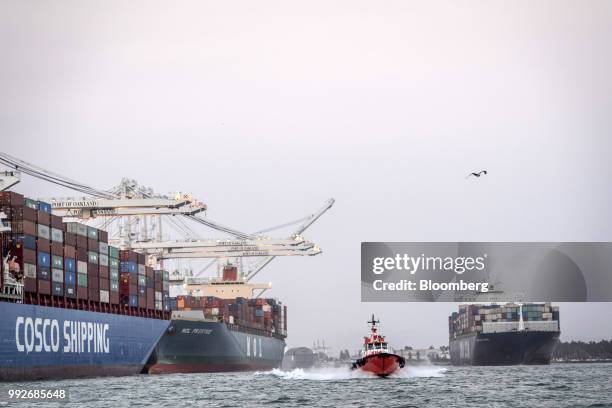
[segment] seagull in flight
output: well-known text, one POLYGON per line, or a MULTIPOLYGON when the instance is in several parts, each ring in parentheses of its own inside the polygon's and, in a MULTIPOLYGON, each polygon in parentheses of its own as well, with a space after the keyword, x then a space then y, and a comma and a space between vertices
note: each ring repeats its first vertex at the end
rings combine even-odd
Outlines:
POLYGON ((488 174, 486 170, 483 170, 479 172, 473 172, 471 173, 466 176, 466 179, 470 177, 471 176, 477 177, 478 178, 482 176, 483 174, 486 175, 488 174))

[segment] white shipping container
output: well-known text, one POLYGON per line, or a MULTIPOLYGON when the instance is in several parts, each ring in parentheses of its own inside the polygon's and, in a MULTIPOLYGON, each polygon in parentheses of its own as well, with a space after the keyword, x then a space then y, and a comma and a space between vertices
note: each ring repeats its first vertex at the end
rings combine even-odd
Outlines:
POLYGON ((38 237, 46 239, 50 239, 50 229, 48 226, 40 224, 37 224, 37 233, 38 237))
POLYGON ((53 268, 52 271, 52 281, 55 282, 63 282, 64 280, 64 273, 62 269, 53 268))
POLYGON ((86 237, 88 236, 87 226, 83 224, 77 223, 76 229, 76 233, 79 235, 86 237))
POLYGON ((524 324, 525 330, 534 331, 541 331, 548 332, 553 331, 558 331, 559 329, 558 321, 525 321, 524 324))
POLYGON ((36 265, 24 263, 24 276, 30 278, 36 278, 36 265))
POLYGON ((109 291, 105 290, 100 290, 100 302, 105 303, 109 303, 109 291))
POLYGON ((104 242, 99 242, 99 253, 101 254, 108 255, 108 250, 109 252, 108 245, 108 244, 104 242))
POLYGON ((99 264, 102 266, 108 266, 109 264, 109 260, 108 256, 100 253, 98 258, 99 260, 99 264))
POLYGON ((156 291, 155 292, 155 300, 157 301, 161 301, 162 299, 162 292, 156 291))
POLYGON ((212 308, 211 310, 211 314, 216 316, 217 315, 219 314, 219 309, 217 308, 212 308))
POLYGON ((51 240, 54 242, 61 243, 65 242, 63 240, 63 231, 55 228, 51 228, 51 240))
POLYGON ((231 316, 230 314, 229 318, 229 322, 230 324, 234 324, 234 316, 231 316))
POLYGON ((146 273, 145 265, 138 264, 138 274, 141 275, 145 275, 146 273))
POLYGON ((87 274, 87 263, 82 261, 77 261, 77 272, 83 274, 87 274))

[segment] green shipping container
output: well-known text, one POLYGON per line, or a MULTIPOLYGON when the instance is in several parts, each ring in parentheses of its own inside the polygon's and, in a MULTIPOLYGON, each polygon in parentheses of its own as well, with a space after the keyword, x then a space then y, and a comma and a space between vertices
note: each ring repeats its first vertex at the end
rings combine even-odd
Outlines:
POLYGON ((115 247, 111 246, 109 246, 109 257, 115 259, 116 261, 119 257, 119 249, 115 247))
POLYGON ((63 264, 63 257, 55 255, 52 255, 52 268, 54 268, 63 269, 64 265, 63 264))
POLYGON ((98 240, 98 229, 91 227, 87 227, 87 234, 88 238, 95 240, 98 240))
POLYGON ((88 253, 88 257, 89 263, 96 264, 98 264, 98 254, 97 252, 89 251, 88 253))
POLYGON ((87 276, 88 275, 79 273, 78 275, 77 273, 77 282, 78 286, 83 287, 87 287, 87 276))

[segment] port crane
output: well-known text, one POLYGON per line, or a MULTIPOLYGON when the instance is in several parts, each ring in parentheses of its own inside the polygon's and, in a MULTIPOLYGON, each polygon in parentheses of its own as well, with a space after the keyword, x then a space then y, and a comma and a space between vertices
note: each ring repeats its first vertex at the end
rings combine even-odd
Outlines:
MULTIPOLYGON (((287 239, 273 239, 260 233, 248 234, 198 215, 207 209, 205 204, 193 199, 189 194, 176 193, 172 196, 155 194, 152 189, 141 186, 134 180, 123 179, 119 185, 109 190, 100 190, 20 160, 4 153, 0 153, 0 162, 8 167, 40 179, 87 194, 85 197, 57 197, 44 200, 51 203, 54 214, 64 217, 67 221, 74 220, 84 221, 101 220, 108 224, 117 220, 119 233, 112 237, 110 241, 122 248, 138 250, 148 255, 150 264, 163 263, 164 259, 201 258, 211 258, 215 260, 229 258, 258 257, 263 259, 245 273, 241 269, 241 279, 246 282, 267 265, 277 256, 312 256, 321 253, 321 248, 303 238, 302 233, 325 213, 334 203, 333 199, 328 200, 321 210, 299 221, 306 221, 287 239), (183 220, 189 220, 227 234, 235 238, 221 240, 203 239, 188 225, 183 220), (162 240, 162 219, 167 220, 174 229, 183 235, 184 240, 162 240), (147 220, 156 220, 149 231, 147 220), (141 225, 143 232, 135 231, 141 225)), ((13 174, 4 183, 11 186, 19 182, 19 172, 5 172, 13 174)))

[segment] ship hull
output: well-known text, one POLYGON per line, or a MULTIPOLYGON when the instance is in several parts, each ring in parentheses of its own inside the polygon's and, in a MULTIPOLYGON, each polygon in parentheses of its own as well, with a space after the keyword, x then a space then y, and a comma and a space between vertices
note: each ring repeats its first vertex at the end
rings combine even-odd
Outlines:
POLYGON ((465 335, 451 340, 449 346, 452 365, 508 365, 531 364, 549 364, 559 339, 560 332, 525 332, 492 333, 465 335))
POLYGON ((62 378, 132 375, 141 372, 160 338, 167 329, 169 321, 165 320, 145 318, 23 304, 0 302, 0 381, 17 381, 62 378))
POLYGON ((371 373, 381 377, 385 377, 394 373, 403 367, 403 358, 394 354, 382 353, 364 357, 356 362, 353 367, 355 369, 359 369, 365 372, 371 373))
POLYGON ((284 340, 274 337, 243 332, 237 328, 224 323, 202 320, 173 319, 169 328, 159 342, 147 366, 148 372, 152 374, 169 373, 193 373, 243 371, 270 370, 281 366, 285 344, 284 340))

